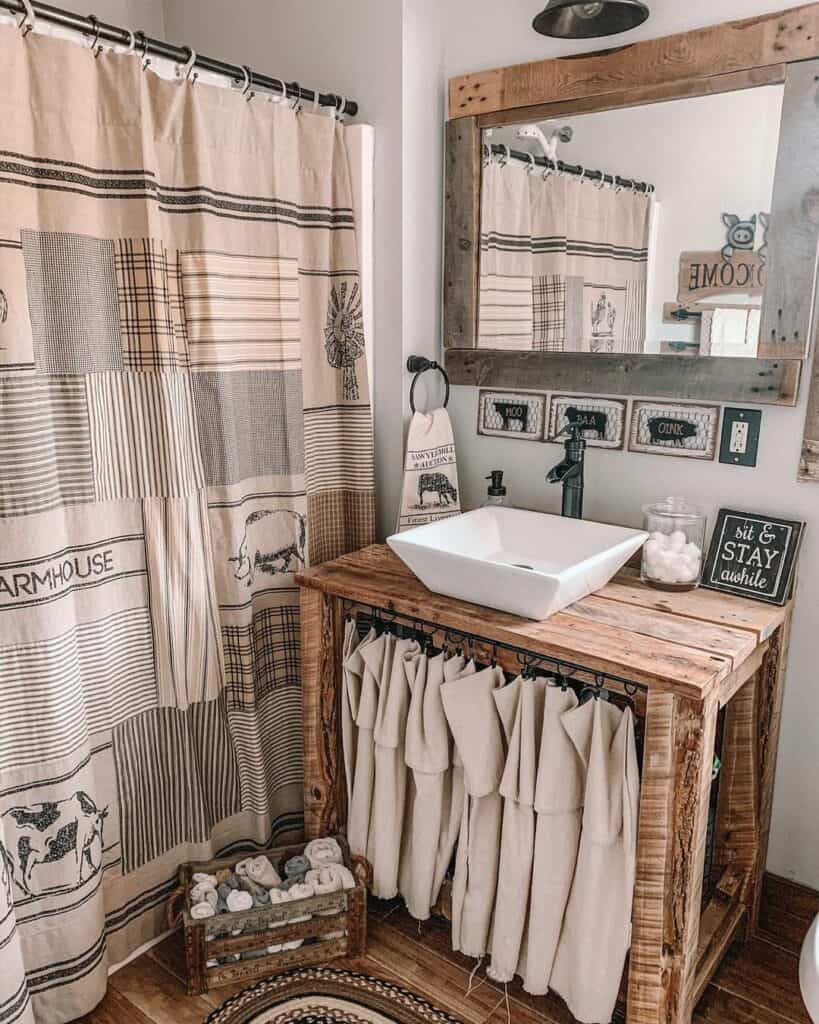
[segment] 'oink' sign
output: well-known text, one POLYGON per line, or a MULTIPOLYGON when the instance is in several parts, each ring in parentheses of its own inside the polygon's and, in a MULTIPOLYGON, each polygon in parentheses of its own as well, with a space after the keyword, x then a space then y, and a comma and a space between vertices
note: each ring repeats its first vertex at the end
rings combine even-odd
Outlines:
POLYGON ((722 509, 719 514, 704 571, 703 584, 708 587, 780 605, 784 604, 790 594, 795 563, 805 523, 722 509))

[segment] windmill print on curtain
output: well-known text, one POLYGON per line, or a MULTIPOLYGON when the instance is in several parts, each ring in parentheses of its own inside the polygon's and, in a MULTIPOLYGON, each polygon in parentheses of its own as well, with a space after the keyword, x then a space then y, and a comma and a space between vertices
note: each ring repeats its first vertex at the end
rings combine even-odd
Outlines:
POLYGON ((262 846, 300 832, 302 817, 301 695, 296 570, 369 543, 373 535, 373 460, 354 223, 343 128, 333 119, 201 84, 162 82, 131 56, 93 55, 81 46, 0 28, 0 291, 0 694, 0 1022, 51 1023, 79 1018, 104 995, 107 969, 160 932, 179 863, 262 846))

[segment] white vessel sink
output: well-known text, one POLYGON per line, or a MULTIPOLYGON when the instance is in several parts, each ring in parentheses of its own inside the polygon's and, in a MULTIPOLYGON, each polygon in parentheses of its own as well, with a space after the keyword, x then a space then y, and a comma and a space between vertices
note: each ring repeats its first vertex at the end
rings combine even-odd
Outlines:
POLYGON ((487 507, 389 536, 387 544, 431 591, 530 618, 543 619, 603 587, 644 543, 649 535, 641 531, 505 507, 487 507))

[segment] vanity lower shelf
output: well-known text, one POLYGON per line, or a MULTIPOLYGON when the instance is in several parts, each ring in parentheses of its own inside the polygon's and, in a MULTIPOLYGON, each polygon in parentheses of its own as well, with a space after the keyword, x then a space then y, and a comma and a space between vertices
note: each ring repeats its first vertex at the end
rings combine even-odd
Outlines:
POLYGON ((644 725, 637 859, 625 1017, 629 1024, 690 1022, 693 1008, 733 940, 756 931, 762 873, 765 865, 791 607, 774 607, 705 590, 673 595, 650 590, 625 571, 602 590, 543 622, 534 622, 430 593, 386 547, 373 546, 300 574, 305 742, 305 827, 309 837, 344 831, 347 813, 339 711, 344 617, 353 605, 417 622, 441 644, 449 632, 472 636, 474 656, 515 673, 526 663, 567 664, 587 673, 591 682, 602 675, 632 693, 644 725), (715 812, 710 808, 713 756, 719 731, 723 766, 715 812), (711 852, 705 886, 710 895, 703 906, 706 849, 711 852), (709 817, 714 831, 709 843, 709 817))

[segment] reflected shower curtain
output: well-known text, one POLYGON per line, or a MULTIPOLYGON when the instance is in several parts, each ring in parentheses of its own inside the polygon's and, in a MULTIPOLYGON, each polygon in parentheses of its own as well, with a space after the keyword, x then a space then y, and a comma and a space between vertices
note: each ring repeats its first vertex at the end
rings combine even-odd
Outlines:
POLYGON ((162 82, 132 57, 99 56, 72 43, 0 30, 0 629, 0 1022, 60 1022, 79 1017, 104 995, 107 969, 160 932, 179 862, 265 845, 301 831, 302 773, 298 598, 293 572, 371 542, 374 525, 372 439, 352 204, 343 129, 331 118, 200 84, 162 82))
POLYGON ((597 185, 573 175, 553 173, 544 178, 542 170, 514 160, 504 163, 494 159, 484 166, 482 186, 479 347, 539 351, 642 352, 645 348, 647 271, 651 198, 644 194, 597 185))

